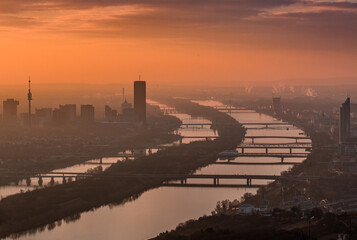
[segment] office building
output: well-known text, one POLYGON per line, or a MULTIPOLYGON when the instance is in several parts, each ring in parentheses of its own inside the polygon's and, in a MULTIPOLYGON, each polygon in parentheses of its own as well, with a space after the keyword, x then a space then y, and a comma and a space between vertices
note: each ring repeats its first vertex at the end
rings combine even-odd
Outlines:
POLYGON ((90 122, 94 122, 95 118, 95 109, 93 105, 81 105, 81 121, 89 123, 90 122))
POLYGON ((351 131, 350 120, 350 98, 348 97, 345 102, 341 105, 340 110, 339 132, 339 143, 341 144, 345 142, 350 136, 351 131))
POLYGON ((74 122, 76 119, 76 104, 68 104, 64 105, 60 105, 59 108, 60 111, 63 111, 63 113, 65 116, 65 121, 68 122, 74 122))
POLYGON ((144 81, 135 81, 134 84, 134 109, 135 113, 137 116, 139 121, 143 123, 147 122, 146 121, 146 82, 144 81))
POLYGON ((277 114, 281 114, 282 109, 281 104, 281 98, 279 97, 273 97, 272 107, 273 109, 274 114, 279 115, 277 114))
POLYGON ((19 101, 12 99, 8 99, 5 101, 3 101, 3 122, 7 124, 16 124, 17 122, 17 108, 19 104, 19 101))
POLYGON ((35 109, 35 118, 34 116, 35 122, 37 127, 42 127, 50 125, 50 124, 52 121, 52 112, 53 112, 51 108, 42 108, 40 109, 35 109))
POLYGON ((105 120, 110 122, 118 120, 117 119, 118 113, 117 115, 117 110, 113 109, 107 105, 105 107, 105 120))

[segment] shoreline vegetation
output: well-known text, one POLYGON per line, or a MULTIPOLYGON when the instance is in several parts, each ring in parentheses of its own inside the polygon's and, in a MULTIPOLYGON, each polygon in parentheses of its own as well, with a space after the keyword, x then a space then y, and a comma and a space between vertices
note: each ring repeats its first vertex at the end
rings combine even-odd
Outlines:
POLYGON ((136 198, 149 189, 160 187, 163 182, 170 179, 146 178, 126 178, 114 179, 105 176, 117 174, 129 175, 133 174, 188 174, 215 161, 219 152, 236 147, 244 138, 245 130, 237 121, 228 115, 212 108, 199 105, 188 100, 166 100, 162 103, 175 107, 180 111, 190 114, 200 113, 200 116, 208 119, 213 122, 221 138, 210 141, 199 141, 168 148, 151 155, 139 158, 133 161, 125 161, 114 164, 106 171, 93 176, 70 183, 58 185, 7 197, 0 201, 0 237, 23 235, 26 231, 31 232, 44 230, 46 225, 49 230, 56 226, 56 222, 79 219, 82 212, 91 211, 104 205, 115 205, 124 203, 128 199, 136 198))

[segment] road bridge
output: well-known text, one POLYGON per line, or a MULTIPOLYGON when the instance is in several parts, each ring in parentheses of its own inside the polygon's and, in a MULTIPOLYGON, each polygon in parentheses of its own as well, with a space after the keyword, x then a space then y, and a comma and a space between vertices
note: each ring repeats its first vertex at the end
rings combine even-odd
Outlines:
POLYGON ((252 140, 252 144, 253 144, 255 139, 294 139, 296 143, 299 143, 298 139, 299 140, 308 140, 311 138, 304 136, 246 136, 243 138, 247 139, 251 139, 252 140))
POLYGON ((237 149, 241 149, 241 153, 244 153, 245 149, 265 149, 265 153, 269 153, 269 149, 289 149, 289 154, 293 153, 293 149, 298 149, 311 150, 312 147, 311 144, 302 143, 300 143, 295 144, 242 144, 238 146, 237 145, 237 149))
MULTIPOLYGON (((242 124, 244 126, 266 126, 264 127, 273 126, 290 126, 291 124, 283 122, 246 122, 247 123, 243 122, 239 123, 242 124)), ((227 125, 233 125, 231 124, 218 124, 203 122, 201 123, 182 123, 181 126, 189 127, 190 126, 202 126, 227 125)))
POLYGON ((223 161, 219 161, 221 162, 216 162, 212 164, 219 165, 295 165, 302 164, 299 162, 241 162, 223 161))
POLYGON ((246 180, 246 186, 252 186, 252 180, 291 180, 298 181, 316 179, 320 178, 317 176, 288 176, 266 175, 253 175, 231 174, 114 174, 86 173, 64 172, 50 172, 50 173, 43 175, 27 173, 3 173, 1 177, 4 178, 15 178, 26 179, 28 185, 32 184, 31 183, 31 178, 39 178, 39 184, 41 187, 44 178, 50 178, 53 184, 55 178, 62 178, 65 184, 68 178, 73 178, 78 179, 87 177, 96 176, 101 178, 122 179, 159 179, 168 184, 171 183, 168 181, 179 180, 183 184, 187 184, 187 179, 210 179, 213 181, 213 185, 219 185, 219 179, 227 179, 246 180))

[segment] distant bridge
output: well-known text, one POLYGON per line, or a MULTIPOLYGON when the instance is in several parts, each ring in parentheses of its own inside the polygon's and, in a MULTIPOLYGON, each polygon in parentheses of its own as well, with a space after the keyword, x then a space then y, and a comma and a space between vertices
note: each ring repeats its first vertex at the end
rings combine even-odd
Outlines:
POLYGON ((212 164, 217 165, 297 165, 302 163, 300 162, 242 162, 224 161, 218 161, 212 164))
MULTIPOLYGON (((321 178, 317 176, 287 176, 265 175, 253 175, 231 174, 166 174, 99 174, 67 172, 52 172, 45 175, 34 174, 26 173, 8 173, 2 174, 1 178, 18 178, 27 179, 27 183, 29 186, 31 182, 31 178, 39 178, 39 184, 42 185, 42 178, 50 178, 53 183, 55 178, 62 178, 64 184, 66 181, 66 179, 71 178, 79 179, 81 178, 95 176, 103 178, 122 179, 143 179, 147 178, 152 179, 159 179, 165 182, 162 184, 166 186, 173 184, 169 181, 180 180, 182 185, 190 186, 186 183, 188 179, 209 179, 213 180, 213 186, 219 185, 219 179, 246 180, 246 186, 252 186, 252 180, 291 180, 298 181, 316 179, 321 178)), ((237 187, 242 186, 242 184, 237 185, 231 185, 237 187)))
MULTIPOLYGON (((265 127, 272 126, 290 126, 291 124, 283 122, 247 122, 245 123, 243 122, 239 124, 241 124, 244 126, 267 126, 265 127)), ((200 123, 182 123, 181 126, 187 126, 185 127, 194 126, 202 126, 227 125, 233 125, 231 124, 216 124, 204 122, 200 123)))
POLYGON ((243 138, 247 139, 251 139, 253 144, 254 142, 254 140, 257 139, 292 139, 297 140, 294 142, 299 143, 298 140, 308 140, 311 138, 304 136, 246 136, 243 138))

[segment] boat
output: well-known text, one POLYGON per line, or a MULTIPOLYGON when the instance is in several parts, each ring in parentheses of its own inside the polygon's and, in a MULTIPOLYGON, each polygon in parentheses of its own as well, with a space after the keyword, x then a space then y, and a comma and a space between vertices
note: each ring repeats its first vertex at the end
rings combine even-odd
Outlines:
POLYGON ((238 151, 236 150, 226 150, 224 151, 219 153, 219 160, 232 160, 237 157, 238 157, 238 151))

